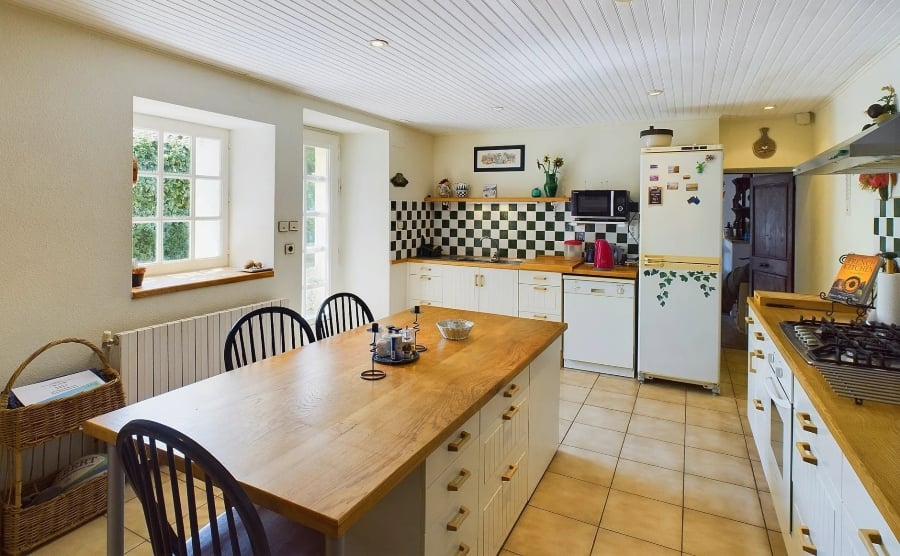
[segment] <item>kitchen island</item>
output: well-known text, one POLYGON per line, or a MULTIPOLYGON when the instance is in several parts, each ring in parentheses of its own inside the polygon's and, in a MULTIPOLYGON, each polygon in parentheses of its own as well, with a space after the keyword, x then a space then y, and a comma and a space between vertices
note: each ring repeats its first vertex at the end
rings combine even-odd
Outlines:
MULTIPOLYGON (((525 459, 520 461, 530 494, 555 451, 559 386, 560 340, 566 325, 483 313, 428 307, 419 319, 422 328, 417 341, 428 348, 415 363, 394 366, 375 364, 388 373, 385 379, 371 382, 360 379, 360 372, 370 367, 371 333, 359 328, 135 404, 86 422, 85 432, 114 446, 116 433, 131 419, 149 418, 177 428, 206 447, 229 469, 256 503, 325 534, 329 553, 364 553, 366 539, 397 540, 399 545, 379 547, 379 552, 402 547, 402 553, 422 554, 427 543, 424 492, 434 454, 444 454, 443 444, 467 424, 481 422, 482 454, 493 448, 491 441, 520 448, 524 437, 525 459), (441 337, 434 323, 446 318, 464 318, 476 323, 467 341, 449 341, 441 337), (515 434, 492 435, 486 410, 503 409, 496 422, 517 424, 515 434), (391 512, 373 511, 379 504, 388 504, 391 512), (529 372, 533 398, 528 399, 529 372)), ((121 554, 122 476, 112 459, 108 553, 121 554)), ((380 325, 411 325, 413 315, 406 311, 379 320, 380 325)), ((498 481, 510 482, 519 466, 517 462, 498 481)), ((476 495, 479 513, 492 501, 476 495)), ((491 486, 487 472, 476 482, 491 486)))

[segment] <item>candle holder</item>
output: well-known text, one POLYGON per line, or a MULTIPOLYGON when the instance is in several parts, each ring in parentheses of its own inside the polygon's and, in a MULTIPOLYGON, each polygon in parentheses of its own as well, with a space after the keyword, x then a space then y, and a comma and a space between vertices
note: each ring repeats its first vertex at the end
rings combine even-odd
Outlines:
MULTIPOLYGON (((409 327, 414 330, 414 341, 417 341, 418 333, 420 329, 420 325, 418 322, 418 316, 422 312, 420 306, 416 305, 410 311, 415 315, 414 323, 409 327)), ((415 346, 415 350, 418 352, 425 352, 428 348, 424 345, 416 343, 415 346)))
POLYGON ((379 326, 377 322, 373 322, 367 331, 373 333, 373 339, 370 345, 371 361, 371 367, 365 370, 360 373, 360 378, 370 381, 379 380, 386 377, 386 371, 374 368, 375 361, 377 337, 379 330, 379 326))

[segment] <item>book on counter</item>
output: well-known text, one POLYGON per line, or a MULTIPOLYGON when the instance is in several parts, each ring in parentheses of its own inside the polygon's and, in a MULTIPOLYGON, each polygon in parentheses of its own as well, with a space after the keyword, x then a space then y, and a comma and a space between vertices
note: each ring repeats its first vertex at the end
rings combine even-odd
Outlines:
POLYGON ((877 275, 882 263, 881 255, 860 255, 852 253, 845 255, 843 262, 827 295, 830 300, 837 301, 852 305, 865 306, 869 304, 877 275))

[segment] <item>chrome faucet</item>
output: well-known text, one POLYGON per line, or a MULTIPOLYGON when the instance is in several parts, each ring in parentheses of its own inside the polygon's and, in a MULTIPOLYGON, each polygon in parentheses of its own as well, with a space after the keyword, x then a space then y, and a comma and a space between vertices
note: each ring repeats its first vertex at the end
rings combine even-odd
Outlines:
POLYGON ((490 259, 491 262, 498 262, 500 258, 499 255, 499 241, 495 238, 491 238, 489 234, 485 233, 482 237, 478 239, 480 246, 483 246, 483 240, 487 239, 492 242, 496 242, 494 248, 491 252, 490 259))

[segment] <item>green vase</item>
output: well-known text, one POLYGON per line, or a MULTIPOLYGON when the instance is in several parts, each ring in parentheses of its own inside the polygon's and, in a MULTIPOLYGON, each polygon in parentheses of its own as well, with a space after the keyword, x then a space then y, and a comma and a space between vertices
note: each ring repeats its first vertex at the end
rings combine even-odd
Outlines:
POLYGON ((558 178, 557 174, 545 173, 545 179, 544 190, 545 196, 550 197, 555 197, 557 192, 558 184, 557 178, 558 178))

